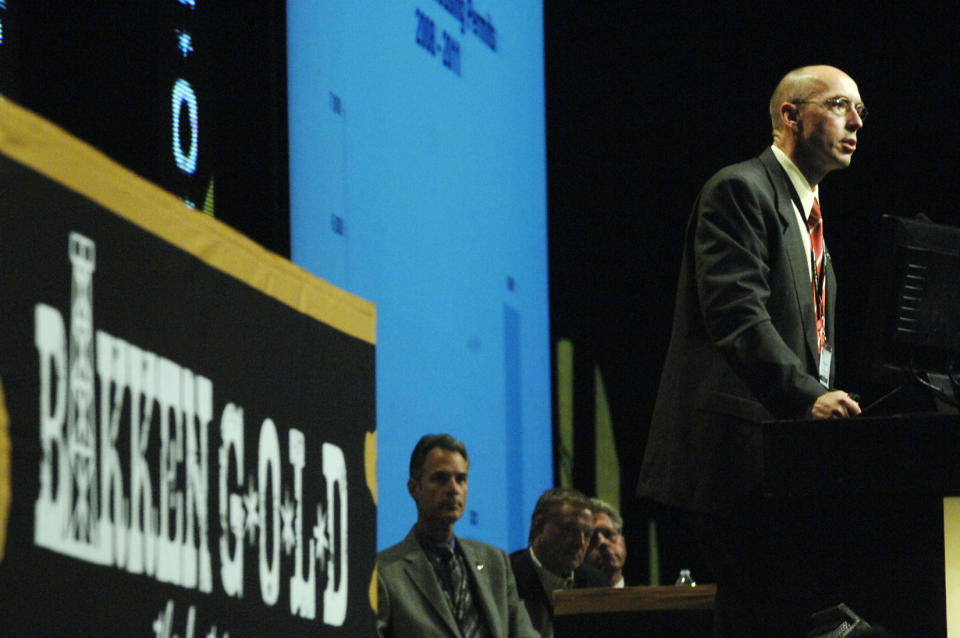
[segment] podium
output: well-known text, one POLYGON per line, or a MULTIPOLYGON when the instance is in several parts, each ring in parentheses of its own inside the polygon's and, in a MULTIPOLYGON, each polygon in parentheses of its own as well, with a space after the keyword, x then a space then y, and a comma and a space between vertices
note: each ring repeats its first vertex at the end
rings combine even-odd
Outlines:
POLYGON ((776 547, 783 554, 770 557, 774 564, 792 552, 794 559, 823 562, 815 566, 824 586, 838 592, 847 605, 872 624, 882 625, 901 636, 946 636, 946 608, 943 497, 960 495, 960 417, 954 414, 923 414, 819 421, 814 420, 769 422, 760 425, 763 451, 762 480, 765 505, 788 519, 793 511, 804 517, 803 538, 791 538, 791 530, 782 530, 787 540, 776 547), (809 512, 815 512, 822 518, 810 521, 809 512))
POLYGON ((562 590, 554 591, 555 603, 554 634, 558 638, 594 635, 607 637, 654 638, 701 638, 711 635, 716 587, 713 583, 691 587, 658 586, 654 587, 597 588, 562 590))
POLYGON ((886 417, 862 417, 840 420, 773 421, 762 424, 763 452, 763 489, 768 498, 778 498, 829 495, 929 495, 942 497, 960 495, 960 416, 948 414, 922 414, 886 417))
MULTIPOLYGON (((757 425, 763 460, 759 470, 766 516, 757 518, 778 523, 770 528, 769 564, 773 570, 799 565, 809 566, 810 586, 828 592, 820 609, 843 602, 872 625, 880 625, 903 637, 947 637, 944 522, 944 497, 960 496, 960 417, 953 414, 922 414, 833 420, 772 421, 757 425)), ((556 637, 590 635, 652 637, 702 637, 711 635, 715 585, 699 585, 695 588, 639 587, 555 591, 555 633, 556 637)))

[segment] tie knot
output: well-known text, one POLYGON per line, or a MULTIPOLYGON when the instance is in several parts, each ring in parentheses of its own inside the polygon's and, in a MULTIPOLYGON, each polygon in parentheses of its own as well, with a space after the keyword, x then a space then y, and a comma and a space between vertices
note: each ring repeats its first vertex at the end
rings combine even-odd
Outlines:
POLYGON ((453 560, 455 555, 454 548, 449 545, 445 545, 440 548, 440 555, 444 563, 448 563, 453 560))
POLYGON ((822 223, 822 214, 817 200, 815 197, 807 221, 808 231, 812 232, 822 223))
POLYGON ((814 198, 811 209, 808 221, 808 225, 813 226, 820 222, 822 218, 822 214, 817 198, 814 198))

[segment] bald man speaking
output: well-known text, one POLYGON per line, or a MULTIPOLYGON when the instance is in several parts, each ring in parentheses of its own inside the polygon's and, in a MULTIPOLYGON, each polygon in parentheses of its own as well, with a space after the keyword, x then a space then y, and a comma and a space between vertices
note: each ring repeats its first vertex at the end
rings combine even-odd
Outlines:
POLYGON ((829 226, 829 207, 819 208, 819 185, 827 174, 850 165, 866 113, 857 85, 845 72, 830 66, 810 66, 791 71, 778 84, 769 103, 773 143, 756 158, 721 169, 702 188, 687 227, 671 337, 653 415, 637 493, 687 512, 718 582, 715 636, 801 636, 804 620, 818 601, 785 591, 778 582, 766 583, 770 567, 760 560, 769 551, 767 527, 759 522, 761 449, 758 422, 777 419, 842 418, 859 414, 861 408, 848 393, 834 387, 836 282, 823 232, 823 217, 829 226))

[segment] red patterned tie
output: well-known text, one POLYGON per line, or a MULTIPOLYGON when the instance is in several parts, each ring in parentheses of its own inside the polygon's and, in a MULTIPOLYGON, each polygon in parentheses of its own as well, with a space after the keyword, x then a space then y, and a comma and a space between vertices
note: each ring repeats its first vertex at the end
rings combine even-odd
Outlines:
POLYGON ((825 278, 823 266, 824 254, 823 225, 821 212, 817 198, 815 198, 807 222, 811 243, 811 255, 813 275, 812 279, 813 295, 818 343, 818 351, 821 352, 826 342, 825 329, 825 278))

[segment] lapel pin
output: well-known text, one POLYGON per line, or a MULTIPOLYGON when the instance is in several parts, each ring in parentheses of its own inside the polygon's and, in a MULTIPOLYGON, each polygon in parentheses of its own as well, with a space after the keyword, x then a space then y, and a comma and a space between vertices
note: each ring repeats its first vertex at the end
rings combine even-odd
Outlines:
POLYGON ((482 563, 477 563, 476 567, 478 571, 482 571, 484 568, 484 564, 482 563))

